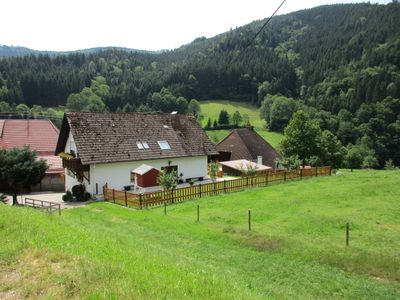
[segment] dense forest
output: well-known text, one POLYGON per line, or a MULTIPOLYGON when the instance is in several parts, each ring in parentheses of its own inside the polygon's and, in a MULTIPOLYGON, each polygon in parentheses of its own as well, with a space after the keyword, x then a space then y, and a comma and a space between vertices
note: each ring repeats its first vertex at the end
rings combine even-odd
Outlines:
POLYGON ((262 107, 262 116, 271 130, 283 130, 296 110, 305 110, 314 118, 318 119, 321 127, 334 133, 344 145, 366 145, 368 151, 373 151, 377 161, 375 166, 383 166, 386 161, 391 160, 400 165, 400 5, 395 2, 387 5, 367 4, 353 4, 324 6, 275 17, 266 29, 251 43, 256 33, 266 20, 256 21, 209 39, 201 37, 177 49, 157 53, 112 49, 64 54, 34 54, 0 59, 0 102, 0 110, 13 110, 18 104, 35 105, 46 107, 65 106, 69 109, 81 110, 142 111, 152 110, 171 111, 187 105, 190 99, 228 99, 250 102, 262 107))

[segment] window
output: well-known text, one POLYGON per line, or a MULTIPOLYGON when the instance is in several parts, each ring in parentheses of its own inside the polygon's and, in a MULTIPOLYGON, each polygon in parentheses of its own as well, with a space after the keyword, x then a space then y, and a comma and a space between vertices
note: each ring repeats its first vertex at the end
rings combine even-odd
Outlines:
POLYGON ((147 142, 136 142, 138 149, 142 150, 143 149, 148 149, 150 148, 147 142))
POLYGON ((161 150, 170 150, 171 148, 168 142, 166 141, 158 141, 158 143, 160 147, 161 150))

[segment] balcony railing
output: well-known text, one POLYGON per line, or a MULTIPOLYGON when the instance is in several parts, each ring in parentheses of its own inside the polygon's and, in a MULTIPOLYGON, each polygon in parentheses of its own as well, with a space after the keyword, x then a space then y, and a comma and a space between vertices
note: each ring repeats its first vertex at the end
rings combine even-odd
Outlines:
POLYGON ((75 157, 70 154, 66 153, 60 153, 59 155, 62 159, 63 168, 65 168, 69 170, 77 177, 78 181, 82 182, 84 178, 88 180, 89 182, 89 172, 90 168, 89 165, 83 165, 80 158, 75 157), (86 177, 85 172, 88 172, 86 177))

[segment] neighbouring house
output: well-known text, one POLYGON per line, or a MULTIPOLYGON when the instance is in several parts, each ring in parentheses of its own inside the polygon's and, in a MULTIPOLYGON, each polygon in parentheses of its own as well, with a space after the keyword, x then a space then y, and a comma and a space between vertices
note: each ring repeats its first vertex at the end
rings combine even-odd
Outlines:
POLYGON ((44 177, 39 185, 32 187, 30 191, 62 191, 65 189, 64 182, 64 170, 62 166, 62 162, 60 157, 54 155, 60 130, 49 120, 13 119, 0 119, 0 148, 7 149, 18 148, 22 148, 27 145, 38 154, 38 159, 44 159, 49 167, 46 172, 44 177))
POLYGON ((270 167, 255 163, 251 161, 245 159, 241 159, 239 160, 227 161, 219 162, 222 168, 223 174, 235 176, 242 176, 247 175, 248 170, 251 168, 251 169, 255 170, 258 175, 265 174, 268 170, 272 170, 272 167, 270 167))
POLYGON ((218 154, 214 146, 193 116, 174 114, 132 113, 70 113, 64 115, 56 150, 56 154, 62 157, 63 165, 66 169, 66 189, 70 190, 76 184, 83 183, 90 194, 101 194, 103 186, 107 183, 108 187, 118 189, 128 189, 132 186, 146 187, 157 184, 157 175, 162 169, 171 170, 176 170, 180 181, 201 180, 207 177, 208 156, 218 154))
POLYGON ((266 141, 256 132, 252 126, 246 126, 245 128, 235 129, 224 139, 216 145, 216 148, 220 154, 219 157, 219 162, 228 160, 227 157, 231 160, 239 160, 243 159, 255 162, 260 165, 268 166, 274 168, 276 167, 275 160, 281 159, 281 155, 266 141))

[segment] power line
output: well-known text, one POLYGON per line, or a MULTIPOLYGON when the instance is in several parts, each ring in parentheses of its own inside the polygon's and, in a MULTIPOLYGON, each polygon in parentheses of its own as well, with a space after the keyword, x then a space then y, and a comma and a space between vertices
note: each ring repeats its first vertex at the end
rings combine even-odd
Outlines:
POLYGON ((255 35, 245 47, 240 53, 237 57, 237 59, 239 59, 245 50, 254 42, 258 35, 262 32, 272 19, 279 10, 283 5, 286 1, 287 0, 283 0, 276 10, 273 13, 266 21, 260 29, 259 29, 255 35))
POLYGON ((268 24, 275 15, 286 1, 287 0, 283 0, 282 2, 274 12, 267 20, 255 35, 251 41, 250 41, 246 47, 246 48, 250 46, 254 41, 257 37, 268 24))

